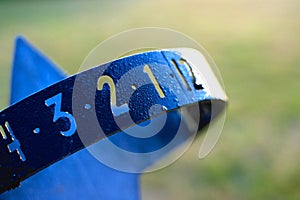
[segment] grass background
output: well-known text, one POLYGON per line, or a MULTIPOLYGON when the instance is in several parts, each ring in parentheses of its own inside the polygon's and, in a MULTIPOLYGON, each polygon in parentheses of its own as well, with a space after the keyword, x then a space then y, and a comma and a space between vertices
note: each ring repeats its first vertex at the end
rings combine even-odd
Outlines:
POLYGON ((225 125, 221 138, 211 154, 204 161, 197 158, 201 138, 195 142, 182 158, 167 168, 142 176, 142 199, 285 199, 300 199, 300 150, 299 146, 300 138, 300 92, 300 71, 299 67, 300 59, 300 0, 224 0, 190 0, 116 1, 39 1, 32 1, 0 1, 0 108, 4 108, 8 105, 10 70, 15 35, 22 34, 70 74, 76 73, 80 64, 90 50, 100 42, 112 35, 131 28, 155 26, 175 29, 190 36, 203 45, 216 62, 222 75, 230 102, 225 125))

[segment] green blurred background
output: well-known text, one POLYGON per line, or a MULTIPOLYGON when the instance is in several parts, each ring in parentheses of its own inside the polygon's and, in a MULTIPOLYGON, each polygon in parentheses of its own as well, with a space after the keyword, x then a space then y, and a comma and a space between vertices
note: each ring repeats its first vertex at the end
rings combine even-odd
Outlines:
POLYGON ((131 28, 154 26, 174 29, 190 36, 203 45, 213 58, 222 74, 230 101, 224 130, 218 143, 211 154, 203 160, 198 160, 198 153, 202 137, 195 141, 191 148, 177 162, 162 170, 142 176, 142 199, 170 199, 174 200, 193 199, 300 199, 300 100, 300 80, 300 53, 300 0, 229 0, 225 1, 217 0, 202 1, 190 0, 115 1, 35 1, 0 1, 0 108, 4 108, 8 105, 10 70, 15 35, 22 34, 70 74, 76 73, 86 54, 100 42, 112 35, 131 28))

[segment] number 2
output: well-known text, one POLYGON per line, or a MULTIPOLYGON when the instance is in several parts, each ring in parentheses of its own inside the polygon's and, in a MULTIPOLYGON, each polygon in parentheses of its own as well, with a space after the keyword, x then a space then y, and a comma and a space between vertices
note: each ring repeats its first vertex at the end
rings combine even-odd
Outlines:
POLYGON ((117 106, 116 95, 116 90, 114 82, 112 78, 106 75, 102 76, 100 76, 98 80, 97 87, 98 90, 102 90, 105 83, 109 85, 110 89, 110 97, 111 107, 112 113, 116 116, 121 115, 121 114, 129 111, 128 105, 126 103, 120 106, 117 106))
POLYGON ((61 109, 62 97, 62 93, 60 93, 46 100, 45 101, 46 106, 48 106, 48 107, 54 104, 55 105, 54 109, 54 113, 53 122, 56 122, 58 119, 63 118, 67 118, 70 122, 70 126, 69 130, 65 131, 60 131, 61 135, 62 135, 66 137, 72 136, 75 132, 77 127, 76 122, 74 118, 70 113, 66 112, 62 112, 61 109))

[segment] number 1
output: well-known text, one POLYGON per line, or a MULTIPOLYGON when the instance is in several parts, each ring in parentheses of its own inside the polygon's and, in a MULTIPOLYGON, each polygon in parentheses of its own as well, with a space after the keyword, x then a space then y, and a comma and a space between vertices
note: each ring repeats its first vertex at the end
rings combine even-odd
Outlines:
POLYGON ((165 96, 164 92, 162 91, 161 87, 157 81, 150 68, 149 65, 145 65, 144 68, 144 70, 143 71, 148 74, 149 77, 155 87, 155 88, 157 91, 160 97, 160 98, 164 98, 165 96))

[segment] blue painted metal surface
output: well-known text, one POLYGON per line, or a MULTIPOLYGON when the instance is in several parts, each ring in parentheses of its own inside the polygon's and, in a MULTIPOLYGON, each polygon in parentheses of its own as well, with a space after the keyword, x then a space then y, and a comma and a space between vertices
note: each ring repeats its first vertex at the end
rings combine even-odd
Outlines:
MULTIPOLYGON (((157 51, 135 55, 112 62, 109 66, 100 66, 62 80, 65 76, 58 68, 23 39, 19 38, 17 42, 13 71, 11 103, 17 103, 0 113, 0 126, 6 126, 8 121, 13 129, 16 136, 24 147, 23 152, 27 159, 25 163, 21 154, 7 153, 6 145, 10 139, 5 138, 4 141, 0 141, 0 153, 5 152, 2 157, 6 164, 0 165, 0 182, 4 187, 12 183, 17 184, 19 180, 27 179, 22 182, 22 187, 3 193, 0 198, 15 199, 68 199, 72 198, 81 199, 139 199, 139 174, 133 174, 122 172, 109 168, 93 158, 86 150, 77 151, 85 147, 75 131, 68 132, 67 137, 61 134, 72 128, 72 97, 75 81, 79 82, 80 88, 80 96, 84 97, 82 102, 80 100, 73 102, 78 113, 77 118, 83 121, 89 115, 84 106, 86 102, 94 102, 96 110, 96 115, 104 134, 99 134, 93 126, 85 126, 85 132, 89 136, 86 144, 90 145, 109 135, 108 139, 118 146, 130 152, 142 153, 153 152, 170 142, 175 135, 181 119, 180 113, 173 111, 167 113, 167 122, 162 130, 155 136, 145 139, 132 137, 122 132, 109 136, 133 124, 128 124, 124 127, 119 127, 115 122, 115 117, 112 110, 110 98, 111 94, 111 86, 104 84, 102 90, 95 90, 99 76, 110 76, 114 83, 119 81, 123 75, 132 70, 136 70, 134 76, 121 86, 119 102, 123 103, 127 100, 121 98, 131 91, 133 93, 128 103, 130 115, 135 123, 139 123, 161 112, 161 110, 156 110, 150 114, 148 110, 152 105, 157 104, 163 105, 166 110, 171 110, 194 103, 199 103, 201 120, 199 125, 200 129, 211 121, 210 105, 211 97, 188 71, 177 63, 179 70, 183 72, 188 82, 193 89, 189 91, 190 96, 182 89, 182 84, 175 80, 174 76, 178 76, 178 71, 171 62, 179 61, 180 55, 171 51, 157 51), (160 98, 153 84, 146 84, 132 91, 131 81, 135 79, 142 81, 150 78, 145 73, 136 67, 151 64, 151 69, 159 81, 166 83, 160 86, 166 97, 160 98), (62 116, 70 120, 66 123, 58 120, 62 116), (26 178, 45 167, 48 167, 29 178, 26 178), (37 91, 40 91, 28 98, 22 99, 37 91), (168 79, 170 74, 174 74, 173 79, 168 79), (179 102, 177 97, 185 97, 179 102), (64 157, 74 153, 74 154, 64 159, 64 157), (69 112, 56 112, 61 110, 69 112)), ((166 154, 162 154, 140 167, 145 168, 162 158, 166 154)), ((190 136, 186 135, 182 140, 177 142, 178 146, 190 136)), ((7 129, 5 133, 11 133, 11 129, 7 129)), ((89 120, 84 122, 89 125, 89 120)), ((97 145, 102 145, 100 140, 97 145)))
POLYGON ((62 80, 68 76, 63 72, 52 62, 47 58, 40 52, 32 46, 23 38, 20 36, 16 38, 15 45, 14 59, 13 60, 11 81, 11 85, 10 104, 13 104, 40 90, 44 89, 50 85, 62 80))
MULTIPOLYGON (((16 199, 20 200, 45 199, 118 199, 130 200, 139 199, 140 193, 139 174, 132 174, 118 171, 104 165, 97 160, 86 150, 82 150, 67 158, 56 163, 22 182, 22 187, 17 188, 0 195, 0 199, 16 199)), ((16 43, 12 75, 11 98, 11 104, 15 103, 34 93, 47 87, 67 77, 61 70, 40 52, 32 46, 23 38, 20 37, 16 39, 16 43)))

